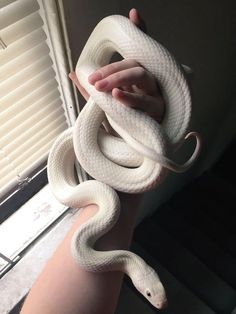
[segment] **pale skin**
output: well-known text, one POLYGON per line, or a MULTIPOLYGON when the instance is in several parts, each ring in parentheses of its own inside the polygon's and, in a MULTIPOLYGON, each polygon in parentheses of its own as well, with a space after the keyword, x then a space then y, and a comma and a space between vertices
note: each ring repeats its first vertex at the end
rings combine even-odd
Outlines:
MULTIPOLYGON (((91 204, 80 210, 78 217, 68 233, 46 265, 31 289, 21 310, 21 314, 111 314, 115 311, 124 273, 118 272, 94 273, 83 270, 74 260, 71 254, 70 247, 71 238, 80 225, 89 219, 97 212, 98 208, 96 204, 91 204)), ((160 123, 164 114, 164 102, 158 84, 152 75, 133 60, 123 60, 103 67, 98 70, 89 77, 89 82, 95 86, 98 91, 111 92, 113 97, 124 104, 133 108, 136 110, 140 110, 151 116, 160 123)), ((131 241, 135 222, 135 218, 141 201, 142 195, 132 195, 119 192, 121 203, 121 213, 119 221, 113 229, 97 241, 96 248, 101 250, 128 249, 131 241)), ((135 8, 129 11, 129 17, 131 21, 144 30, 144 23, 135 8)), ((82 87, 76 77, 75 72, 71 72, 69 76, 86 100, 90 97, 82 87)), ((105 128, 110 132, 114 132, 107 123, 105 128)))

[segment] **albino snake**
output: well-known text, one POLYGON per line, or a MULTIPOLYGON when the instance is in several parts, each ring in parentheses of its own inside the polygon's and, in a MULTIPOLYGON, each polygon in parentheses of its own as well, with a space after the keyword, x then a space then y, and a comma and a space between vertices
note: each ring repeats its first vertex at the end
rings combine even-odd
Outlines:
POLYGON ((97 239, 113 227, 119 217, 120 207, 120 200, 115 190, 131 193, 140 193, 151 189, 161 182, 169 169, 178 172, 182 172, 188 169, 197 158, 200 148, 200 138, 196 132, 190 133, 186 136, 191 114, 191 100, 189 90, 181 68, 165 48, 140 30, 128 19, 122 16, 115 15, 104 18, 96 27, 89 38, 78 61, 76 68, 76 74, 80 82, 90 95, 89 100, 79 115, 74 126, 68 129, 57 138, 50 152, 48 160, 48 175, 49 183, 54 194, 58 200, 69 207, 80 208, 93 203, 99 206, 98 213, 81 226, 74 234, 71 245, 72 253, 75 259, 85 270, 96 272, 115 271, 119 270, 125 272, 131 279, 136 288, 157 308, 162 308, 166 301, 165 291, 156 272, 137 255, 128 251, 121 250, 111 251, 97 251, 93 248, 97 239), (134 59, 142 66, 153 74, 159 83, 165 100, 166 110, 163 121, 160 125, 146 114, 123 105, 112 98, 111 94, 99 92, 88 81, 88 76, 102 66, 108 64, 112 55, 116 50, 125 58, 134 59), (172 155, 182 144, 184 139, 192 134, 197 140, 195 150, 191 158, 182 166, 178 165, 166 157, 172 155), (78 184, 74 168, 76 158, 84 169, 96 180, 91 180, 78 184), (110 135, 100 128, 106 116, 112 126, 121 138, 110 135))

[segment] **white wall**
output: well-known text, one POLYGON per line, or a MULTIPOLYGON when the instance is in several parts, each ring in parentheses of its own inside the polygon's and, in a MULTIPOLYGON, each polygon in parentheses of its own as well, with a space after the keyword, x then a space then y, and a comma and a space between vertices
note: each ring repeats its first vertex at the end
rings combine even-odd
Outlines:
MULTIPOLYGON (((130 8, 135 7, 140 11, 147 24, 149 34, 164 45, 174 54, 178 61, 191 67, 194 72, 190 79, 193 101, 193 115, 191 125, 191 130, 200 131, 204 140, 204 145, 201 156, 197 164, 187 173, 179 175, 171 174, 161 186, 147 194, 140 215, 140 219, 149 212, 155 210, 157 206, 194 177, 210 167, 219 157, 222 152, 236 134, 236 97, 234 89, 236 62, 235 54, 236 50, 236 18, 236 6, 233 1, 223 1, 217 0, 213 1, 163 0, 147 1, 115 0, 84 1, 68 0, 64 2, 73 60, 75 64, 88 37, 94 27, 100 19, 110 14, 120 14, 127 15, 130 8)), ((190 142, 178 153, 177 160, 184 161, 191 153, 193 146, 190 142)))

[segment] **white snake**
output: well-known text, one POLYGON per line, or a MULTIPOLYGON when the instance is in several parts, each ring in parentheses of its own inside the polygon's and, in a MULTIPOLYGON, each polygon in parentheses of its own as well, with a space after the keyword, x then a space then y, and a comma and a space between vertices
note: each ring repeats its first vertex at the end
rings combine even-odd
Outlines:
POLYGON ((119 198, 115 190, 131 193, 138 193, 152 189, 162 181, 169 169, 179 172, 187 170, 197 158, 200 148, 200 139, 197 133, 193 132, 186 136, 191 114, 191 100, 189 90, 181 68, 165 48, 140 30, 128 19, 122 16, 115 15, 104 18, 96 27, 89 38, 78 61, 76 68, 76 74, 85 89, 90 94, 90 98, 78 117, 74 126, 68 129, 57 138, 50 152, 48 162, 48 179, 53 192, 58 200, 69 207, 80 208, 92 203, 100 206, 97 214, 81 226, 74 234, 71 245, 72 253, 75 259, 85 270, 94 272, 117 271, 123 271, 129 276, 135 286, 155 307, 160 308, 164 307, 166 300, 165 290, 156 272, 137 255, 126 250, 106 251, 97 251, 93 248, 97 240, 114 226, 119 216, 120 208, 119 198), (99 92, 93 86, 88 83, 88 76, 102 66, 108 64, 112 55, 116 50, 125 58, 134 59, 142 66, 154 75, 161 87, 166 106, 164 120, 160 125, 146 114, 123 105, 112 98, 111 94, 99 92), (181 146, 184 139, 191 135, 195 136, 197 142, 195 150, 191 158, 182 166, 176 164, 168 158, 181 146), (74 168, 76 158, 84 169, 96 180, 91 180, 78 184, 74 168), (112 126, 122 138, 115 137, 110 135, 101 129, 101 125, 106 116, 112 126))

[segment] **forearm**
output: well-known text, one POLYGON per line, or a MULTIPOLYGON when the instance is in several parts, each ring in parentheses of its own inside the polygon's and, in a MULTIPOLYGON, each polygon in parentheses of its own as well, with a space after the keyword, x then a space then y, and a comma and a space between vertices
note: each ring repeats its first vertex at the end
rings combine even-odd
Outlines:
MULTIPOLYGON (((72 314, 76 313, 81 314, 109 314, 114 313, 122 281, 123 274, 119 272, 95 273, 84 271, 74 260, 71 254, 70 245, 72 236, 79 226, 96 213, 98 209, 96 205, 91 205, 83 209, 75 223, 48 263, 30 291, 22 310, 21 314, 32 314, 43 313, 58 314, 63 313, 72 314)), ((96 246, 97 249, 105 250, 116 249, 127 249, 130 243, 134 226, 135 216, 140 202, 141 196, 133 195, 120 194, 122 207, 119 221, 113 229, 99 240, 96 246)))

